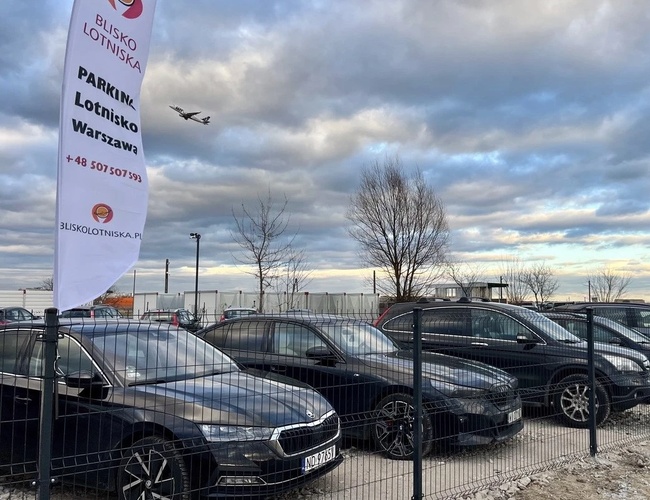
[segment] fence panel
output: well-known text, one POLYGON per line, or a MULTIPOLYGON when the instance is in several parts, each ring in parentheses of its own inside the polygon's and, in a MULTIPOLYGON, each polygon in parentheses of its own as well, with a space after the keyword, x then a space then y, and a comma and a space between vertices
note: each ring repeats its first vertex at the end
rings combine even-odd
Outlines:
MULTIPOLYGON (((328 315, 305 312, 256 315, 212 326, 195 335, 168 325, 129 320, 95 322, 89 319, 60 320, 53 408, 51 475, 56 481, 54 498, 137 498, 145 491, 168 498, 221 494, 226 498, 259 494, 279 499, 365 499, 456 498, 589 456, 589 396, 595 395, 598 450, 611 449, 650 438, 650 363, 645 355, 618 345, 594 344, 595 391, 589 391, 587 346, 556 322, 535 312, 506 306, 449 304, 422 307, 420 324, 422 348, 417 357, 412 349, 415 319, 412 308, 369 319, 365 313, 328 315), (421 409, 414 376, 421 369, 421 409)), ((31 324, 19 323, 0 326, 0 484, 3 492, 11 490, 12 498, 36 498, 39 479, 39 431, 45 371, 44 320, 31 324)))

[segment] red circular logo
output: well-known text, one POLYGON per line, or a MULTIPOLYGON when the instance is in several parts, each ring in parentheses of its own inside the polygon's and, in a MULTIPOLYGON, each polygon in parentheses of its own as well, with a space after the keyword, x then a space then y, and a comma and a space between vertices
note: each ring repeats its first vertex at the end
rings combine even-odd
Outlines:
POLYGON ((112 220, 114 213, 111 207, 104 203, 97 203, 92 209, 91 213, 94 220, 104 224, 109 222, 112 220))
MULTIPOLYGON (((122 16, 128 19, 134 19, 138 17, 142 14, 143 8, 143 0, 117 0, 118 3, 121 4, 122 16)), ((108 0, 112 7, 116 10, 118 10, 118 5, 116 5, 116 0, 108 0)))

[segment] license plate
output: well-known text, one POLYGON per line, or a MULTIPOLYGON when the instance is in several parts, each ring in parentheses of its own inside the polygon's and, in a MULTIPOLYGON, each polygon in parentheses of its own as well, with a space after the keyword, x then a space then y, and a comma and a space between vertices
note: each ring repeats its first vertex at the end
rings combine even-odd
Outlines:
POLYGON ((509 424, 514 422, 520 420, 522 416, 522 409, 520 408, 516 410, 507 414, 507 420, 509 424))
POLYGON ((336 456, 336 447, 335 445, 328 448, 306 457, 303 460, 303 472, 305 473, 315 469, 333 460, 336 456))

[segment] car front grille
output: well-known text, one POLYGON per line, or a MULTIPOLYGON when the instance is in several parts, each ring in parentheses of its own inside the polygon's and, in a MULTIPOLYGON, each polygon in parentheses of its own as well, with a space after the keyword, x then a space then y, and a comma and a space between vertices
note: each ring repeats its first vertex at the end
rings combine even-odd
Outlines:
POLYGON ((334 440, 340 435, 340 421, 339 416, 333 412, 320 421, 313 424, 307 424, 296 426, 281 430, 278 441, 285 455, 288 456, 296 455, 315 448, 334 440))
POLYGON ((506 409, 512 407, 517 399, 517 393, 516 389, 509 385, 503 385, 493 386, 487 396, 490 401, 499 409, 506 409))

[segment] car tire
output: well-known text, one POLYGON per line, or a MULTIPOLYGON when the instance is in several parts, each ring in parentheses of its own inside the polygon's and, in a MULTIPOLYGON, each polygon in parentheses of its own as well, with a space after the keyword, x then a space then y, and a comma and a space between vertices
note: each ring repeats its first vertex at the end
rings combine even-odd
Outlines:
MULTIPOLYGON (((553 397, 553 403, 559 418, 561 422, 570 427, 585 428, 589 427, 589 387, 588 378, 583 375, 571 375, 564 378, 556 385, 553 397)), ((599 425, 603 423, 608 419, 611 412, 611 403, 610 398, 605 388, 597 380, 595 384, 596 404, 596 424, 599 425)))
POLYGON ((161 498, 177 500, 190 500, 190 477, 185 463, 180 453, 170 441, 157 437, 148 437, 134 443, 124 455, 119 468, 116 482, 118 497, 124 500, 134 500, 144 498, 161 498))
MULTIPOLYGON (((381 451, 388 458, 398 460, 409 460, 413 458, 414 450, 414 421, 415 413, 413 396, 403 393, 397 393, 386 396, 376 405, 371 427, 372 439, 377 449, 381 451)), ((424 412, 422 420, 422 456, 428 454, 433 446, 433 428, 430 417, 424 412)))

